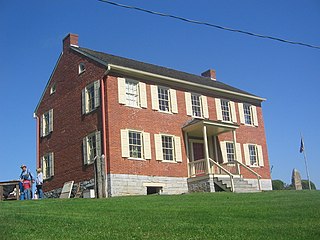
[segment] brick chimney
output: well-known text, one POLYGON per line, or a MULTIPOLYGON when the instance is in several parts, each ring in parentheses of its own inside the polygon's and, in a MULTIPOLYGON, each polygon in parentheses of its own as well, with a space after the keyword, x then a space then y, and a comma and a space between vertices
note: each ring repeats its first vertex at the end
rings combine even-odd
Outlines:
POLYGON ((79 47, 78 44, 78 35, 76 34, 69 33, 63 40, 63 51, 66 51, 70 46, 79 47))
POLYGON ((210 69, 206 71, 202 73, 201 72, 201 76, 210 78, 215 81, 216 81, 216 71, 212 69, 210 69))

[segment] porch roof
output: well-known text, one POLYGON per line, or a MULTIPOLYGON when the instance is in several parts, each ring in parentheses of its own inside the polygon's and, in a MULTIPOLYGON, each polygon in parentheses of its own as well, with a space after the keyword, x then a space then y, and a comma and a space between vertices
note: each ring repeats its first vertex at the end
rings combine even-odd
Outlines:
POLYGON ((207 134, 208 136, 217 135, 228 132, 236 130, 239 126, 239 125, 231 123, 229 123, 218 121, 206 120, 198 119, 194 119, 189 122, 185 124, 182 128, 183 131, 189 134, 189 136, 198 137, 202 137, 203 135, 203 127, 206 126, 207 130, 207 134))

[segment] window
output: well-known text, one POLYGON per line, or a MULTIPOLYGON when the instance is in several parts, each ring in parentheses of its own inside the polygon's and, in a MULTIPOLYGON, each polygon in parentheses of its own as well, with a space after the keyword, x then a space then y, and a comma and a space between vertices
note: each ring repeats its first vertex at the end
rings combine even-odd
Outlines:
POLYGON ((129 131, 129 144, 130 158, 143 158, 142 153, 142 136, 141 132, 131 131, 129 131))
POLYGON ((51 152, 44 155, 41 160, 41 164, 43 173, 43 178, 46 179, 51 178, 54 174, 54 156, 53 152, 51 152))
POLYGON ((50 95, 56 92, 56 83, 55 83, 51 86, 50 91, 50 95))
POLYGON ((217 119, 222 121, 231 122, 237 122, 236 112, 235 109, 235 104, 234 102, 229 100, 221 99, 215 98, 216 103, 217 119))
POLYGON ((168 88, 160 87, 158 87, 158 96, 159 106, 159 110, 162 111, 169 112, 170 110, 170 105, 169 90, 168 88))
POLYGON ((41 117, 40 128, 40 133, 42 137, 49 135, 53 130, 53 109, 50 110, 42 115, 41 117))
POLYGON ((85 114, 90 112, 94 110, 100 106, 100 81, 98 80, 93 83, 89 85, 82 90, 82 114, 85 114))
POLYGON ((156 160, 166 161, 171 162, 182 162, 181 146, 181 142, 180 137, 171 135, 163 134, 155 134, 155 142, 156 156, 156 160))
POLYGON ((145 83, 130 79, 120 78, 119 76, 118 81, 118 97, 119 103, 130 107, 136 107, 147 108, 146 84, 145 83))
POLYGON ((220 141, 220 145, 223 161, 224 163, 228 163, 232 162, 236 160, 240 162, 242 162, 242 156, 240 143, 236 143, 235 145, 232 141, 222 141, 221 143, 220 141))
POLYGON ((238 103, 240 118, 240 122, 246 125, 257 126, 258 126, 258 124, 257 111, 256 106, 250 104, 244 103, 238 103))
POLYGON ((244 145, 246 164, 250 166, 264 166, 263 155, 262 148, 260 145, 254 144, 244 144, 244 145))
POLYGON ((151 158, 150 133, 135 130, 123 129, 121 129, 121 145, 122 157, 131 159, 146 160, 150 160, 151 158))
POLYGON ((151 85, 152 106, 152 109, 155 110, 168 113, 178 113, 176 90, 165 87, 153 85, 151 85))
POLYGON ((78 73, 80 74, 84 72, 85 72, 86 68, 85 69, 85 64, 84 63, 80 63, 78 67, 78 73))
POLYGON ((126 80, 126 105, 129 106, 138 107, 140 105, 139 102, 139 93, 138 82, 130 80, 126 80))
POLYGON ((234 144, 230 142, 226 142, 226 146, 227 160, 229 162, 233 162, 235 159, 235 157, 234 144))
POLYGON ((190 116, 197 118, 209 118, 208 107, 207 101, 207 97, 203 95, 197 94, 195 93, 185 92, 185 98, 187 115, 190 116))
POLYGON ((83 157, 84 163, 85 165, 93 163, 97 157, 101 157, 101 142, 100 131, 98 131, 93 133, 92 133, 87 136, 84 138, 83 139, 83 157))

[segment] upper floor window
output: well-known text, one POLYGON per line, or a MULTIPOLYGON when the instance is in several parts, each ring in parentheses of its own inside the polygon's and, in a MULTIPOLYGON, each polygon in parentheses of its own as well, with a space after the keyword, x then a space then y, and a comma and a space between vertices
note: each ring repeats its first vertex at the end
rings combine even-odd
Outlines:
POLYGON ((209 116, 208 110, 207 97, 199 94, 193 93, 185 92, 185 97, 186 105, 187 115, 198 118, 208 118, 209 116))
POLYGON ((155 134, 155 142, 156 156, 156 160, 159 160, 171 162, 182 162, 181 143, 180 137, 171 135, 163 134, 155 134))
POLYGON ((246 125, 251 125, 258 126, 258 122, 256 106, 250 104, 244 103, 238 103, 240 118, 240 122, 246 125))
POLYGON ((152 105, 152 109, 164 112, 173 113, 178 113, 177 99, 176 94, 176 90, 165 87, 153 85, 151 87, 152 105))
POLYGON ((51 86, 50 91, 50 95, 56 92, 56 83, 55 83, 51 86))
POLYGON ((96 132, 90 134, 83 138, 83 160, 85 165, 93 163, 97 157, 101 157, 101 136, 100 131, 96 131, 96 132))
POLYGON ((220 120, 228 122, 237 122, 236 112, 235 110, 235 106, 234 102, 229 100, 221 99, 215 98, 216 103, 217 119, 220 120))
POLYGON ((118 99, 120 104, 124 104, 124 105, 132 107, 136 107, 147 108, 146 84, 145 83, 133 80, 132 79, 118 78, 118 99))
POLYGON ((84 63, 80 63, 78 67, 78 73, 80 74, 84 72, 85 72, 86 68, 85 69, 85 64, 84 63))
POLYGON ((45 136, 49 135, 49 133, 53 131, 53 109, 50 110, 42 115, 41 117, 40 128, 40 133, 42 137, 45 136))
POLYGON ((122 129, 121 132, 121 145, 122 157, 125 157, 131 159, 151 159, 150 133, 134 130, 122 129))
POLYGON ((244 148, 246 164, 250 166, 264 166, 263 155, 262 148, 260 145, 254 144, 244 144, 244 148))
POLYGON ((43 178, 46 179, 47 179, 53 176, 54 174, 54 156, 53 152, 52 152, 45 154, 41 159, 41 163, 43 174, 43 178))
POLYGON ((83 89, 82 92, 82 114, 88 113, 94 110, 100 106, 100 81, 98 80, 91 84, 90 84, 83 89))

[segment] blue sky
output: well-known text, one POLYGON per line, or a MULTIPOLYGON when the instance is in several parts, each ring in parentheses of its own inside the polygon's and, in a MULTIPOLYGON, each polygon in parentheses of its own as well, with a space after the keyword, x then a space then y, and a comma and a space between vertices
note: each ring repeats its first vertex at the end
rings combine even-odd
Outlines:
MULTIPOLYGON (((0 117, 0 181, 16 179, 20 173, 19 167, 23 162, 35 173, 36 149, 35 122, 33 113, 62 49, 62 40, 69 32, 79 34, 79 45, 85 47, 195 74, 199 74, 210 68, 216 69, 218 80, 268 99, 263 104, 263 109, 270 164, 273 165, 272 177, 290 183, 293 168, 297 168, 305 180, 306 176, 303 155, 299 153, 300 139, 300 132, 303 132, 311 179, 320 189, 320 147, 319 143, 320 131, 318 124, 320 117, 319 99, 320 81, 320 50, 251 37, 207 27, 185 23, 180 21, 116 7, 93 0, 18 1, 14 0, 8 1, 0 0, 0 61, 1 77, 0 99, 3 105, 0 117)), ((275 0, 265 1, 247 0, 243 1, 187 0, 153 0, 114 0, 120 3, 131 5, 233 28, 316 45, 320 46, 320 1, 316 0, 301 1, 291 0, 279 1, 275 0)))

